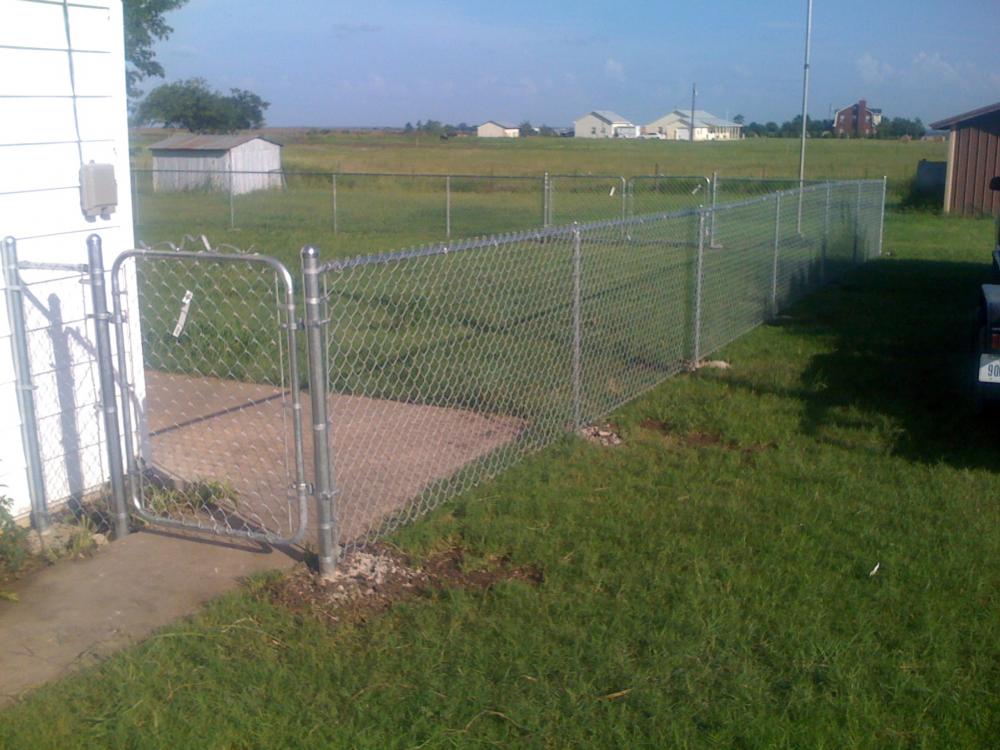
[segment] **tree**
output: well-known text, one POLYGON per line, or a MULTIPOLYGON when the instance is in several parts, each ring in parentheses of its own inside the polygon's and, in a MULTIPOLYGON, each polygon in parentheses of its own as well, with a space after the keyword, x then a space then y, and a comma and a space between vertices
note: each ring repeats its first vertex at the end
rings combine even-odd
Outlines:
POLYGON ((521 122, 518 128, 520 137, 529 137, 535 135, 535 131, 529 120, 521 122))
POLYGON ((237 130, 259 128, 264 124, 263 114, 270 104, 254 93, 239 89, 231 89, 228 96, 212 90, 204 79, 195 78, 163 85, 152 90, 139 104, 137 110, 137 120, 142 123, 151 124, 158 123, 166 127, 182 127, 194 132, 232 132, 237 130))
POLYGON ((173 30, 164 20, 165 14, 186 4, 187 0, 123 0, 125 58, 127 63, 126 78, 128 96, 137 97, 141 95, 138 83, 149 76, 164 77, 164 69, 155 58, 153 46, 156 41, 168 38, 173 30))
POLYGON ((745 121, 744 115, 740 114, 738 114, 734 116, 733 121, 734 123, 742 125, 745 121))

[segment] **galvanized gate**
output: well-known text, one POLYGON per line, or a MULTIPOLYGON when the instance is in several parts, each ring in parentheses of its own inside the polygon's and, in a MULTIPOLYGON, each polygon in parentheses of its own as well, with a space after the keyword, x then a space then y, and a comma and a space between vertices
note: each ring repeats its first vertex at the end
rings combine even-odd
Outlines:
POLYGON ((147 524, 281 544, 297 543, 305 533, 308 515, 298 352, 298 325, 292 277, 280 261, 263 255, 142 249, 127 251, 117 258, 111 270, 113 316, 119 372, 123 440, 132 513, 147 524))

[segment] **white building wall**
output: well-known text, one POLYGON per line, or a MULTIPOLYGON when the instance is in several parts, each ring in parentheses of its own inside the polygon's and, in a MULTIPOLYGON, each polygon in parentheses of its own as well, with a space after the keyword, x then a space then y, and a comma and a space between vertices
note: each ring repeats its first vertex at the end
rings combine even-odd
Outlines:
POLYGON ((578 138, 610 138, 613 134, 613 129, 610 124, 592 114, 587 114, 574 122, 574 136, 578 138))
POLYGON ((157 192, 166 192, 207 189, 225 191, 229 189, 229 172, 246 172, 255 174, 236 174, 232 176, 233 194, 238 195, 260 190, 284 187, 281 159, 281 146, 258 138, 236 146, 230 150, 178 149, 156 153, 153 157, 153 189, 157 192))
POLYGON ((281 156, 281 146, 262 139, 255 139, 230 149, 230 158, 233 172, 246 172, 252 174, 237 174, 233 176, 233 193, 238 195, 259 190, 283 187, 281 156))
MULTIPOLYGON (((20 260, 81 264, 87 261, 86 237, 95 232, 102 237, 106 267, 123 250, 133 246, 121 0, 91 0, 66 3, 66 21, 63 4, 25 0, 0 0, 0 236, 14 236, 20 260), (118 187, 118 207, 109 219, 86 220, 80 208, 79 171, 82 162, 113 163, 118 187)), ((25 270, 22 275, 27 288, 25 306, 47 495, 52 504, 103 483, 106 473, 90 318, 89 289, 76 273, 25 270)), ((0 483, 7 486, 0 491, 14 499, 16 515, 25 515, 30 509, 6 307, 0 304, 0 483)), ((144 398, 140 374, 137 397, 144 398)), ((129 310, 135 305, 134 297, 128 298, 129 310)))
POLYGON ((487 122, 477 127, 477 137, 517 138, 520 134, 518 128, 506 128, 501 125, 494 122, 487 122))

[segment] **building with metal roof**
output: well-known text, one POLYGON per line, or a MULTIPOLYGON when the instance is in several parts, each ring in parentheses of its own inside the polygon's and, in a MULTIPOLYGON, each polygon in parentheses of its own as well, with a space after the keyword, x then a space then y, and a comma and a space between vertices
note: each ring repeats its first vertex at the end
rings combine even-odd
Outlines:
MULTIPOLYGON (((694 110, 694 141, 737 140, 742 138, 742 125, 716 116, 704 110, 694 110)), ((692 116, 691 110, 676 109, 643 126, 643 132, 647 134, 661 134, 669 140, 691 140, 692 116)))
POLYGON ((158 192, 197 190, 229 191, 236 195, 267 189, 284 187, 281 157, 281 144, 257 134, 229 135, 205 135, 184 133, 172 136, 149 146, 153 157, 153 189, 158 192))
POLYGON ((477 127, 477 137, 499 137, 516 138, 520 136, 520 131, 519 126, 494 120, 490 120, 485 122, 477 127))
POLYGON ((932 123, 929 128, 936 130, 949 130, 948 157, 943 211, 963 215, 978 215, 991 214, 1000 217, 1000 193, 989 190, 989 183, 992 177, 1000 175, 1000 103, 996 103, 932 123))
POLYGON ((638 138, 640 128, 624 117, 610 110, 594 110, 574 121, 574 136, 580 138, 638 138))

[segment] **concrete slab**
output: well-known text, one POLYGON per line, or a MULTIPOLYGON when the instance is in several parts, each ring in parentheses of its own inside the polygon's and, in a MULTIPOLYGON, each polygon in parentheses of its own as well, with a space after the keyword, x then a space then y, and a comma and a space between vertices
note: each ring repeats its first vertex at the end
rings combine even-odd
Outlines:
POLYGON ((13 701, 35 686, 56 679, 149 636, 155 630, 197 610, 199 605, 235 587, 239 580, 258 571, 289 568, 300 557, 294 553, 248 543, 197 542, 145 530, 113 542, 86 560, 60 562, 11 587, 19 598, 18 602, 0 601, 0 706, 13 701))
MULTIPOLYGON (((158 471, 178 479, 226 482, 239 494, 238 506, 231 509, 228 522, 289 534, 298 521, 293 490, 295 469, 290 396, 275 386, 146 371, 151 463, 158 471)), ((462 467, 513 440, 525 426, 523 419, 483 415, 464 410, 345 395, 330 395, 329 403, 342 543, 357 538, 403 508, 430 485, 454 474, 462 467)), ((308 394, 302 393, 307 482, 313 479, 312 433, 308 394)), ((308 510, 310 520, 314 511, 310 500, 308 510)), ((176 511, 182 516, 190 512, 182 508, 176 511)))
MULTIPOLYGON (((15 699, 29 689, 136 642, 178 618, 195 612, 200 604, 234 587, 239 579, 258 571, 292 566, 302 549, 280 551, 254 543, 181 536, 146 530, 113 542, 89 560, 61 563, 37 573, 14 588, 20 602, 0 602, 0 705, 15 699)), ((239 496, 229 515, 214 522, 250 525, 284 533, 295 527, 293 431, 288 393, 271 386, 146 371, 150 455, 154 468, 177 479, 225 481, 239 496)), ((334 394, 330 399, 341 522, 340 542, 355 539, 407 505, 429 485, 453 474, 466 464, 513 440, 525 426, 521 420, 446 408, 334 394)), ((312 478, 311 424, 304 396, 306 476, 312 478)), ((193 509, 179 508, 178 517, 206 519, 193 509)), ((315 529, 312 499, 307 504, 310 529, 315 529)))

